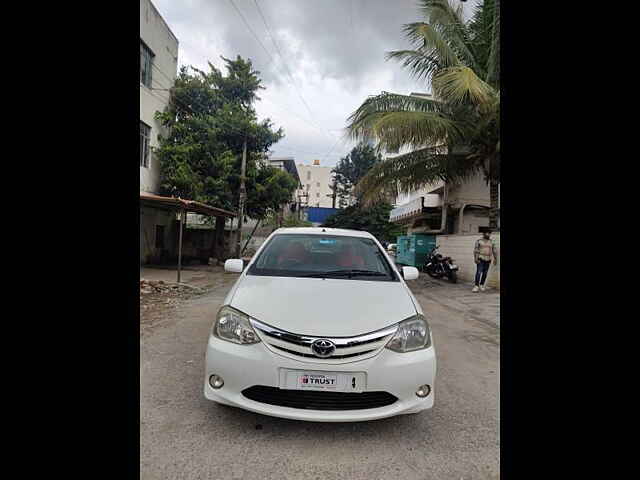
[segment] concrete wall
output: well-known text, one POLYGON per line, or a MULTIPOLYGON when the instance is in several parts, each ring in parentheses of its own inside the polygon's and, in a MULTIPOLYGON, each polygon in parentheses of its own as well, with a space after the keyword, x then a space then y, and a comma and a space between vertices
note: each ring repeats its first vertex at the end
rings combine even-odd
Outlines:
MULTIPOLYGON (((155 55, 153 62, 155 66, 152 70, 152 90, 140 82, 140 120, 151 127, 150 144, 152 148, 158 146, 157 135, 162 132, 162 127, 154 118, 155 112, 164 110, 168 103, 168 92, 154 89, 169 89, 173 84, 176 76, 178 55, 178 41, 152 3, 148 0, 140 0, 140 39, 152 50, 155 55)), ((150 154, 148 168, 140 166, 140 191, 152 193, 158 193, 159 181, 159 165, 154 155, 150 154)))
MULTIPOLYGON (((489 186, 484 180, 483 174, 479 174, 460 185, 449 185, 448 203, 455 209, 459 209, 465 204, 472 204, 490 206, 489 186)), ((460 231, 459 219, 459 215, 453 215, 454 223, 452 232, 456 234, 478 234, 480 227, 485 227, 489 225, 488 210, 479 210, 465 209, 463 215, 462 229, 460 231)))
POLYGON ((140 256, 141 264, 153 263, 157 263, 161 261, 166 257, 171 256, 171 252, 175 251, 177 247, 176 242, 177 235, 176 224, 176 217, 175 213, 163 210, 141 206, 140 209, 140 256), (157 225, 164 226, 164 249, 161 250, 155 247, 156 233, 156 229, 157 225))
MULTIPOLYGON (((439 252, 445 256, 451 256, 459 267, 458 276, 459 280, 463 282, 474 282, 476 269, 473 252, 476 240, 482 237, 477 234, 462 234, 460 235, 438 235, 436 239, 437 243, 440 247, 439 252)), ((491 265, 488 273, 487 282, 488 286, 500 289, 500 234, 495 233, 490 236, 495 242, 498 255, 498 266, 491 265)))
POLYGON ((205 264, 207 263, 212 254, 212 251, 215 239, 215 228, 185 228, 183 231, 183 235, 182 256, 185 263, 195 260, 203 260, 205 264))
MULTIPOLYGON (((178 249, 179 222, 176 213, 148 207, 140 206, 140 256, 141 264, 177 263, 178 249), (155 246, 157 226, 164 226, 164 249, 160 249, 155 246)), ((209 228, 195 227, 189 228, 187 223, 187 227, 183 231, 183 245, 182 252, 185 263, 195 260, 204 259, 208 260, 211 255, 215 236, 215 228, 209 228)), ((230 230, 225 230, 224 236, 225 242, 225 247, 229 252, 230 243, 236 239, 230 230)))
POLYGON ((489 206, 490 204, 489 186, 484 180, 483 174, 477 174, 477 175, 463 183, 459 184, 450 184, 448 194, 448 202, 454 205, 460 206, 464 203, 471 203, 489 206))
POLYGON ((459 218, 459 214, 457 214, 452 218, 454 219, 453 230, 453 234, 476 234, 480 233, 480 227, 488 227, 489 225, 488 210, 472 210, 466 209, 463 214, 462 230, 460 230, 459 218))
MULTIPOLYGON (((296 191, 296 197, 301 194, 307 192, 309 193, 308 202, 308 206, 313 207, 332 207, 332 199, 329 195, 333 193, 330 186, 333 182, 333 174, 331 173, 332 167, 325 167, 313 165, 308 165, 298 164, 297 166, 301 184, 303 185, 303 189, 296 191)), ((336 197, 336 207, 338 200, 336 197)))

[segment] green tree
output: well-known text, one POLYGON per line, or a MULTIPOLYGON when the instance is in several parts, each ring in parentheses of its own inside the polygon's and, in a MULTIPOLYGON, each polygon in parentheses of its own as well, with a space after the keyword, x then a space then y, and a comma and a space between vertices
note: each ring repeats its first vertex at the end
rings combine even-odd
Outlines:
POLYGON ((366 202, 375 201, 387 187, 396 187, 403 190, 417 189, 438 180, 453 181, 463 180, 481 171, 490 186, 490 227, 497 228, 497 195, 500 178, 500 76, 499 63, 500 41, 500 0, 487 0, 477 6, 471 19, 465 22, 462 15, 462 5, 455 7, 448 0, 420 0, 421 9, 426 21, 404 25, 404 32, 414 48, 387 53, 387 58, 398 60, 416 77, 431 84, 433 97, 384 93, 369 98, 348 118, 348 129, 355 139, 374 138, 381 148, 393 153, 405 148, 412 151, 386 160, 376 165, 359 183, 356 190, 361 193, 366 202))
POLYGON ((182 67, 171 91, 168 109, 155 115, 168 130, 168 136, 159 136, 159 147, 154 151, 160 162, 161 193, 191 199, 229 210, 237 210, 243 140, 247 139, 247 159, 246 182, 247 195, 246 216, 256 219, 263 218, 270 209, 275 209, 289 200, 296 187, 296 181, 287 173, 273 167, 262 165, 259 160, 271 146, 284 136, 281 128, 275 130, 269 118, 259 121, 252 105, 258 99, 257 92, 262 89, 258 71, 253 70, 251 62, 238 56, 235 61, 223 57, 227 71, 225 75, 209 62, 209 73, 193 67, 182 67))
POLYGON ((367 231, 373 235, 380 241, 385 241, 394 242, 397 236, 402 234, 401 228, 396 224, 389 222, 389 214, 393 207, 389 203, 381 202, 370 206, 354 205, 341 210, 326 219, 323 225, 325 227, 350 229, 363 231, 367 231))
POLYGON ((394 239, 399 233, 398 227, 394 224, 389 222, 389 213, 393 207, 388 203, 382 200, 366 204, 362 203, 362 195, 355 190, 355 186, 376 165, 382 162, 382 157, 370 146, 364 143, 359 143, 346 156, 342 158, 333 170, 335 174, 335 188, 340 201, 340 206, 343 207, 349 197, 355 198, 355 204, 334 214, 325 221, 324 226, 368 231, 382 241, 394 239))
POLYGON ((268 215, 263 222, 263 226, 268 226, 274 230, 281 227, 285 228, 298 227, 312 227, 313 223, 306 220, 299 219, 296 213, 290 214, 283 218, 280 218, 277 214, 277 212, 273 212, 268 215))
POLYGON ((340 207, 344 206, 349 198, 355 197, 357 201, 359 196, 355 194, 354 189, 355 186, 375 164, 382 161, 382 157, 371 146, 361 143, 354 147, 345 157, 341 158, 336 167, 331 171, 335 173, 335 184, 336 194, 340 201, 340 207))

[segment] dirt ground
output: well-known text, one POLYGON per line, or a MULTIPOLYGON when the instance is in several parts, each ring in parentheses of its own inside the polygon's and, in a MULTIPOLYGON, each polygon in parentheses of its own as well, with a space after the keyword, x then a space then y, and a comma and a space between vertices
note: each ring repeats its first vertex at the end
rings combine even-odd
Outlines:
MULTIPOLYGON (((140 336, 144 337, 175 316, 176 312, 183 308, 188 301, 207 294, 211 290, 223 287, 230 282, 231 276, 224 274, 223 266, 189 266, 181 271, 181 284, 176 284, 177 276, 176 269, 148 267, 141 268, 140 275, 140 336)), ((235 282, 236 276, 232 276, 235 282)))

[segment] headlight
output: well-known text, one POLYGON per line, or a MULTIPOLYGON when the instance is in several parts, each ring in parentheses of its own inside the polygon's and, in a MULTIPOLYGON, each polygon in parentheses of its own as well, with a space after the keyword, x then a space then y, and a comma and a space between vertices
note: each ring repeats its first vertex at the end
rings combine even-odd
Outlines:
POLYGON ((212 334, 218 338, 240 344, 251 344, 261 342, 251 325, 248 316, 228 306, 221 308, 218 313, 216 321, 213 328, 212 334))
POLYGON ((417 315, 399 323, 397 331, 385 347, 397 352, 408 352, 430 347, 430 329, 428 324, 422 315, 417 315))

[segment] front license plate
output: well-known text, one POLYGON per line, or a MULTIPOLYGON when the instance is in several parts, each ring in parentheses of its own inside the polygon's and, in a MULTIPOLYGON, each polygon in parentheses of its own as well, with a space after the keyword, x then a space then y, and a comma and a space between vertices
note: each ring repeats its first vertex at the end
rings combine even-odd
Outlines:
POLYGON ((363 372, 337 372, 315 371, 308 371, 281 369, 280 374, 280 389, 307 390, 329 391, 352 392, 363 392, 366 388, 366 374, 363 372))

